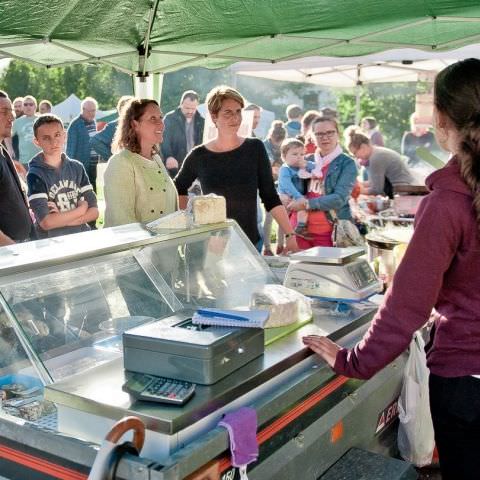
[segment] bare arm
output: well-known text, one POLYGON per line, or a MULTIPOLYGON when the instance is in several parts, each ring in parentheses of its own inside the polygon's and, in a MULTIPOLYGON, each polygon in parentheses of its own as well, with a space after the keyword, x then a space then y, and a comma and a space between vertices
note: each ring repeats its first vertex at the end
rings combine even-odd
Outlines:
POLYGON ((68 226, 86 214, 88 209, 88 203, 85 201, 79 201, 78 205, 75 209, 65 212, 59 212, 57 208, 52 208, 51 206, 52 202, 49 201, 50 213, 45 216, 39 223, 40 227, 44 230, 49 230, 63 227, 68 226))
POLYGON ((178 161, 172 156, 170 156, 166 159, 165 164, 166 168, 169 169, 173 169, 178 168, 178 161))
POLYGON ((287 251, 297 251, 299 250, 293 230, 288 217, 287 211, 283 205, 279 205, 270 210, 271 214, 276 221, 280 227, 285 233, 287 235, 292 234, 287 240, 287 251))
POLYGON ((76 226, 86 224, 91 222, 96 221, 99 215, 99 212, 97 207, 90 207, 85 214, 79 217, 75 220, 68 224, 68 226, 76 226))
POLYGON ((181 210, 185 210, 187 206, 188 200, 188 196, 186 195, 179 195, 179 209, 181 210))
POLYGON ((16 243, 7 235, 0 231, 0 247, 2 246, 6 246, 11 245, 16 243))

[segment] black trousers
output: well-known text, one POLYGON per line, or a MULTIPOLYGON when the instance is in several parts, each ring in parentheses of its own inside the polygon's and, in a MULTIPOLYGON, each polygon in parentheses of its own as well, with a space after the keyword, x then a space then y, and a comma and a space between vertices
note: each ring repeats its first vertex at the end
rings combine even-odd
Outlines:
POLYGON ((480 480, 480 379, 469 376, 448 378, 431 374, 429 382, 430 392, 430 403, 435 434, 435 439, 439 455, 442 480, 480 480))

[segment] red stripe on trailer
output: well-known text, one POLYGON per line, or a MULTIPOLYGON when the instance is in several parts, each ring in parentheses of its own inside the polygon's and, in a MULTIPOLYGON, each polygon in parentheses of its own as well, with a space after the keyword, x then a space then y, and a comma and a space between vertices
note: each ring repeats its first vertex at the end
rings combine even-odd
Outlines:
MULTIPOLYGON (((350 379, 343 376, 339 376, 297 405, 284 415, 277 419, 257 434, 257 440, 260 446, 261 445, 300 416, 343 385, 350 379)), ((224 457, 219 460, 219 469, 221 473, 231 467, 231 461, 229 457, 224 457)))
POLYGON ((51 476, 60 480, 87 480, 88 475, 79 472, 56 464, 38 457, 26 453, 0 444, 0 457, 12 462, 22 465, 28 468, 51 476))

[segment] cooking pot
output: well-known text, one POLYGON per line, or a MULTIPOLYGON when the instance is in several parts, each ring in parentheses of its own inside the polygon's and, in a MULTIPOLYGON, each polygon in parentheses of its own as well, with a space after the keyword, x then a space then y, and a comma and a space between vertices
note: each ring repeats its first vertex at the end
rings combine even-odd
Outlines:
POLYGON ((377 264, 377 272, 379 277, 388 285, 393 277, 394 273, 400 262, 404 249, 395 247, 401 245, 407 245, 413 230, 409 228, 401 228, 403 229, 376 230, 369 233, 365 236, 367 243, 368 257, 369 261, 377 264))

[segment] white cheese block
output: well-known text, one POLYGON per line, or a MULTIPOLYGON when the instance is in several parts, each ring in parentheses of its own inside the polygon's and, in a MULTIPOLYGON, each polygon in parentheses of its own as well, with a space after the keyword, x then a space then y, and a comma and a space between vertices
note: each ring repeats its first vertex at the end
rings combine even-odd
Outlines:
POLYGON ((223 222, 226 221, 226 201, 223 196, 211 195, 204 196, 197 196, 192 199, 192 206, 193 220, 196 225, 200 225, 223 222))
POLYGON ((312 313, 310 301, 308 298, 296 291, 281 285, 271 284, 267 284, 254 291, 252 295, 251 308, 258 309, 267 309, 271 314, 264 328, 285 326, 301 320, 306 320, 312 317, 312 313))
POLYGON ((166 215, 156 220, 151 222, 146 225, 148 229, 155 232, 159 232, 164 230, 173 229, 183 230, 189 228, 191 224, 191 216, 184 211, 178 211, 171 214, 166 215))

